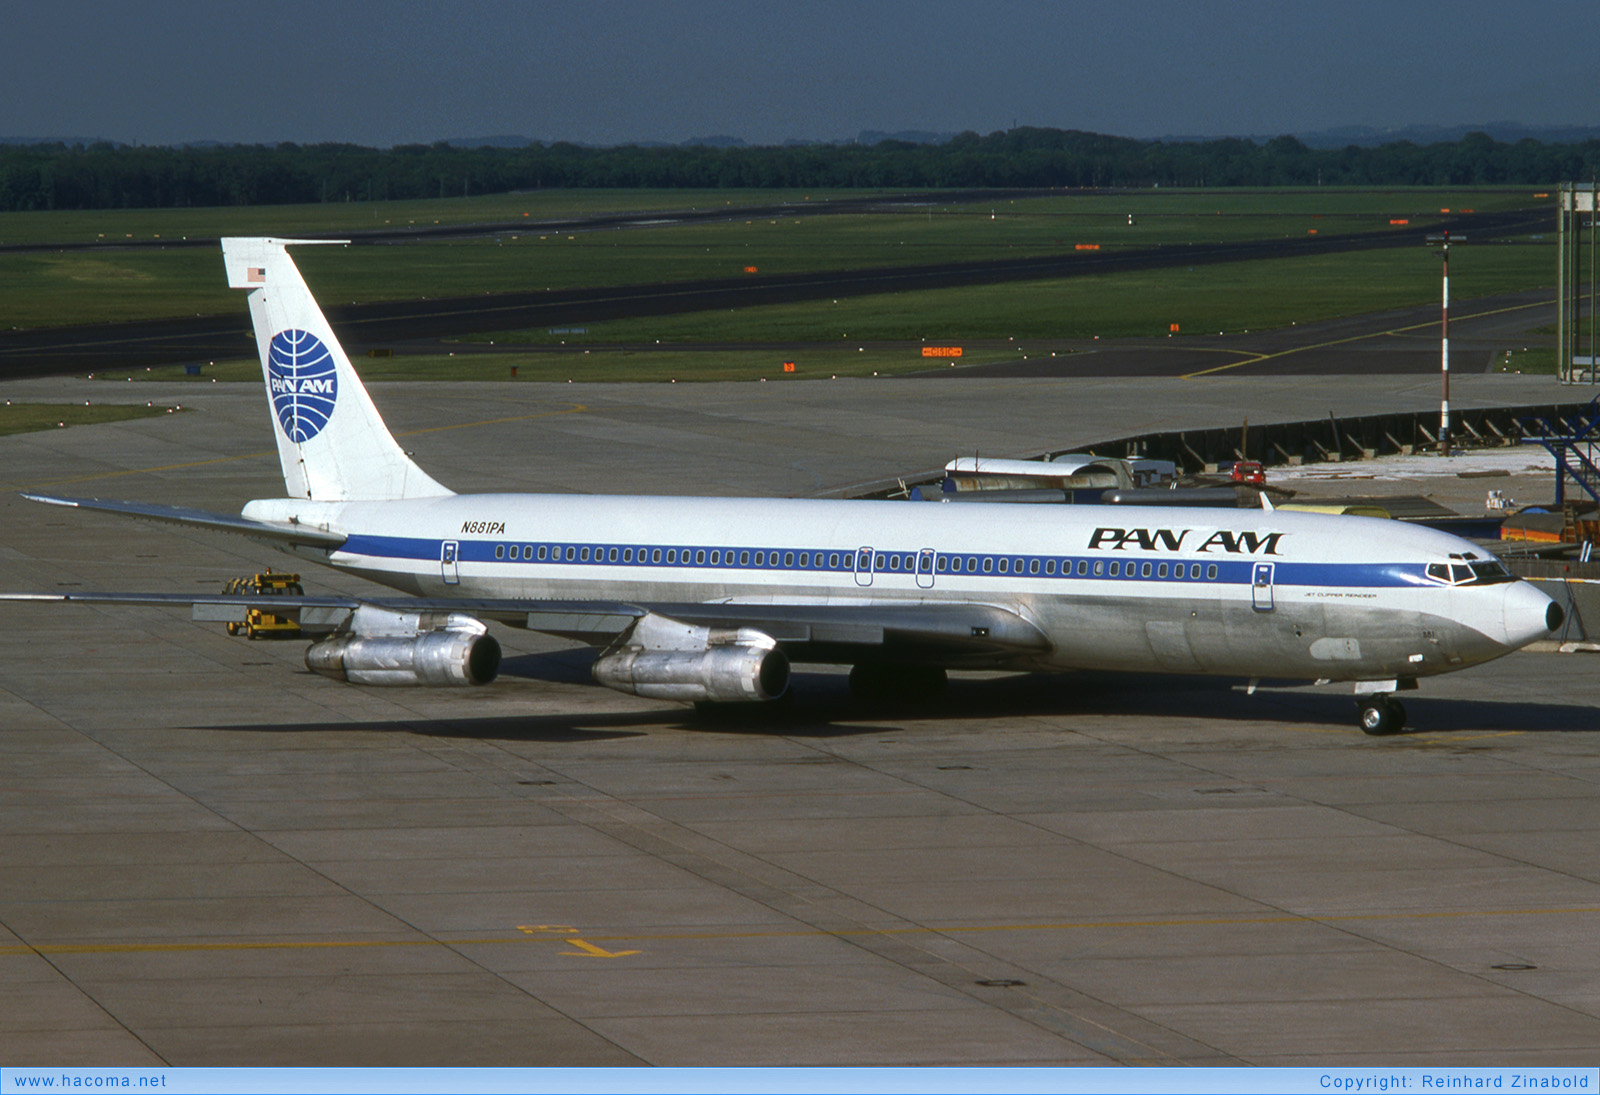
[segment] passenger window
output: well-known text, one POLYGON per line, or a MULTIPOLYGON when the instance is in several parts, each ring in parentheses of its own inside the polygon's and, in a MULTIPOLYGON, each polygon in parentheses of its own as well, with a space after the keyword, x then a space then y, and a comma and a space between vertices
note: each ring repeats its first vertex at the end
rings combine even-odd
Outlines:
POLYGON ((947 557, 939 556, 936 563, 936 568, 938 572, 942 573, 947 570, 947 557))
POLYGON ((1093 564, 1093 572, 1096 577, 1102 576, 1104 565, 1103 561, 1097 561, 1093 564))
POLYGON ((1036 558, 1029 561, 1029 574, 1038 574, 1040 570, 1040 561, 1036 558))
POLYGON ((1088 564, 1086 560, 1079 560, 1077 564, 1076 571, 1078 576, 1086 576, 1088 564))
POLYGON ((882 571, 886 569, 887 565, 887 561, 886 556, 880 554, 875 557, 875 569, 882 571))
POLYGON ((784 564, 785 568, 794 566, 794 552, 786 552, 784 556, 784 564))
POLYGON ((1045 573, 1048 575, 1054 575, 1056 564, 1055 560, 1051 559, 1046 561, 1045 566, 1045 573))
POLYGON ((765 553, 761 551, 757 551, 754 556, 754 564, 759 567, 765 565, 765 553))
POLYGON ((501 544, 497 544, 495 548, 495 557, 497 560, 501 560, 505 558, 505 545, 501 544))
POLYGON ((831 569, 837 569, 840 564, 840 556, 836 553, 830 553, 828 557, 828 567, 831 569))
POLYGON ((666 556, 666 560, 669 565, 675 565, 677 560, 677 554, 676 549, 667 549, 666 556))
POLYGON ((540 545, 538 549, 538 559, 544 562, 547 558, 547 549, 545 545, 540 545))
POLYGON ((1009 572, 1010 559, 1006 558, 1001 558, 999 561, 999 573, 1004 574, 1009 572))
POLYGON ((1152 564, 1149 562, 1143 562, 1140 573, 1142 577, 1149 578, 1152 574, 1152 564))
POLYGON ((750 562, 750 553, 748 550, 740 551, 739 561, 741 566, 748 566, 750 562))
POLYGON ((586 562, 589 560, 589 548, 585 546, 580 549, 580 562, 586 562))
POLYGON ((702 549, 696 551, 694 557, 696 565, 704 565, 706 558, 706 552, 702 549))
POLYGON ((565 560, 568 562, 572 562, 576 557, 576 550, 572 545, 565 548, 565 560))
POLYGON ((619 555, 618 548, 613 547, 608 550, 608 561, 615 563, 618 559, 619 555))
POLYGON ((1191 566, 1189 575, 1191 579, 1197 580, 1201 577, 1202 569, 1200 564, 1196 563, 1191 566))
POLYGON ((720 561, 720 553, 717 549, 710 552, 710 563, 713 565, 718 565, 720 561))
POLYGON ((1208 580, 1215 580, 1217 577, 1218 569, 1216 564, 1209 564, 1206 569, 1206 576, 1208 580))
POLYGON ((810 552, 802 552, 799 556, 799 566, 803 569, 809 569, 810 563, 810 552))
POLYGON ((1164 563, 1160 563, 1157 569, 1157 577, 1162 578, 1166 578, 1168 575, 1168 564, 1164 563))
POLYGON ((992 572, 993 568, 993 557, 983 557, 982 564, 983 573, 987 574, 992 572))
POLYGON ((662 561, 662 550, 658 548, 651 550, 651 562, 658 564, 662 561))

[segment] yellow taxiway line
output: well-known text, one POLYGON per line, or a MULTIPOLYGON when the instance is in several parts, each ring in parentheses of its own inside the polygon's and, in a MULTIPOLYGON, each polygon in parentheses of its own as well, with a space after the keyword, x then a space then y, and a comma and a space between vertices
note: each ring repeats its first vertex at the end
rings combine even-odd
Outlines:
MULTIPOLYGON (((1322 349, 1369 339, 1396 335, 1435 326, 1439 321, 1431 320, 1426 322, 1397 327, 1391 329, 1316 343, 1265 354, 1252 354, 1242 360, 1181 375, 1179 379, 1195 379, 1243 366, 1283 357, 1310 350, 1322 349)), ((1548 305, 1554 303, 1553 299, 1504 307, 1455 317, 1458 322, 1478 318, 1548 305)))
POLYGON ((392 939, 171 942, 0 944, 0 956, 164 953, 381 948, 435 946, 448 948, 527 943, 531 941, 556 942, 579 947, 586 956, 618 957, 639 951, 607 952, 594 942, 647 944, 651 942, 797 938, 850 938, 876 936, 941 935, 1201 927, 1278 924, 1317 924, 1566 915, 1591 915, 1600 911, 1600 906, 1579 907, 1395 912, 1140 919, 1071 922, 862 928, 834 931, 811 929, 605 935, 585 933, 581 940, 572 929, 523 928, 518 935, 487 937, 392 939))

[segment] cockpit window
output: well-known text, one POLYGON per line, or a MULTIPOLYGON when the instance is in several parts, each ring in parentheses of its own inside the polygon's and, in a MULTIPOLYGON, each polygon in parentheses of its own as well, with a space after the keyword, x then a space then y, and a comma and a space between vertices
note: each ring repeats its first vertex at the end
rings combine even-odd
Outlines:
POLYGON ((1454 585, 1479 585, 1509 582, 1517 580, 1499 560, 1475 560, 1471 562, 1429 563, 1425 571, 1430 579, 1454 585))
POLYGON ((1481 584, 1497 583, 1514 581, 1516 577, 1498 560, 1472 562, 1470 566, 1474 581, 1481 584))

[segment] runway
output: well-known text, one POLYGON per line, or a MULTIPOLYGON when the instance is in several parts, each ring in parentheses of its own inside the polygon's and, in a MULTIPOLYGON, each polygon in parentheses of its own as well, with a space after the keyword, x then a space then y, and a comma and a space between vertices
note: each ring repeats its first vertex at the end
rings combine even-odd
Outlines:
MULTIPOLYGON (((0 611, 0 983, 0 1058, 17 1065, 1075 1064, 1583 1064, 1600 1041, 1596 779, 1600 779, 1600 682, 1587 655, 1526 654, 1429 682, 1408 701, 1415 732, 1368 740, 1343 690, 1093 675, 960 677, 941 704, 857 709, 836 673, 803 671, 794 711, 765 725, 696 722, 685 708, 612 693, 588 683, 585 653, 554 640, 500 629, 508 657, 502 681, 469 691, 359 689, 305 673, 300 642, 247 642, 165 610, 12 605, 0 611)), ((1433 384, 1415 377, 1233 377, 1199 379, 992 378, 685 385, 374 385, 374 399, 417 460, 453 488, 805 495, 940 464, 956 451, 1026 452, 1247 413, 1253 421, 1429 403, 1433 384)), ((183 414, 0 439, 0 589, 209 589, 283 559, 240 541, 26 504, 13 491, 24 486, 226 509, 282 491, 260 392, 251 385, 107 385, 62 377, 5 384, 6 398, 177 400, 183 414)), ((1550 401, 1547 378, 1462 377, 1463 406, 1550 401)), ((308 572, 307 591, 359 591, 359 580, 308 572)))
MULTIPOLYGON (((326 314, 342 340, 352 350, 487 332, 885 293, 1184 266, 1421 245, 1421 231, 1392 230, 1020 258, 781 275, 760 275, 669 284, 487 294, 464 297, 327 307, 326 314)), ((0 331, 0 380, 194 362, 248 356, 252 342, 247 317, 241 313, 71 327, 0 331)), ((1540 212, 1517 211, 1456 216, 1436 227, 1485 235, 1523 232, 1543 226, 1540 212)))

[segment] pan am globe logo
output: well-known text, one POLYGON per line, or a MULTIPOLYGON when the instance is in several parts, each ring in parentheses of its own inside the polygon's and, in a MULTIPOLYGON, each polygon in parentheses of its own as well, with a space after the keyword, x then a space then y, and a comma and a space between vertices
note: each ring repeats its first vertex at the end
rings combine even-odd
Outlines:
POLYGON ((289 329, 278 332, 270 342, 268 356, 268 380, 272 405, 285 434, 295 443, 310 441, 325 427, 334 410, 337 394, 337 379, 335 365, 328 348, 313 335, 302 330, 289 329))

